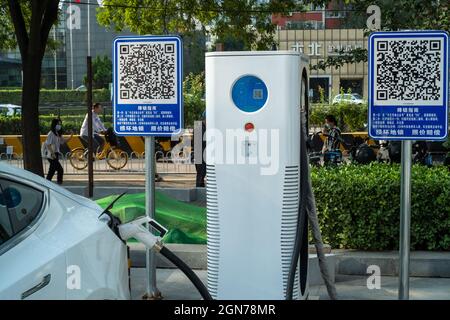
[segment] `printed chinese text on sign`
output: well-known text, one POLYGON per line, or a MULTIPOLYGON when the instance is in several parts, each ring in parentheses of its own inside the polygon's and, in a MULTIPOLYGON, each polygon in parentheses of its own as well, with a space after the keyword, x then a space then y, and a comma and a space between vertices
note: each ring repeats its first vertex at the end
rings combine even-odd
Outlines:
POLYGON ((115 40, 113 45, 114 65, 114 131, 119 135, 162 136, 168 136, 179 133, 182 128, 183 119, 182 104, 182 47, 181 40, 174 36, 144 36, 140 37, 120 37, 115 40))
POLYGON ((446 138, 448 130, 448 34, 440 31, 416 31, 414 32, 374 32, 369 38, 369 134, 373 139, 388 140, 440 140, 446 138))

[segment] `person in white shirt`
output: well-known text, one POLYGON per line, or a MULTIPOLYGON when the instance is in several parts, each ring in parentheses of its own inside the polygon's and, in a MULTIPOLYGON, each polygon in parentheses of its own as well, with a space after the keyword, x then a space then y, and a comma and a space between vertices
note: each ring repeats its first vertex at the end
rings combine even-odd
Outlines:
MULTIPOLYGON (((105 134, 107 130, 104 125, 99 116, 102 112, 102 107, 100 103, 94 103, 92 110, 93 132, 93 145, 95 152, 101 152, 106 141, 99 134, 105 134)), ((80 137, 87 142, 89 138, 88 129, 88 114, 86 114, 80 132, 80 137)))
POLYGON ((62 185, 64 171, 59 161, 59 159, 61 156, 60 148, 62 144, 66 143, 73 137, 73 133, 67 140, 62 137, 62 123, 60 119, 54 118, 51 124, 51 129, 48 134, 46 140, 43 145, 43 156, 48 159, 50 165, 46 179, 51 181, 56 171, 57 173, 57 183, 62 185))

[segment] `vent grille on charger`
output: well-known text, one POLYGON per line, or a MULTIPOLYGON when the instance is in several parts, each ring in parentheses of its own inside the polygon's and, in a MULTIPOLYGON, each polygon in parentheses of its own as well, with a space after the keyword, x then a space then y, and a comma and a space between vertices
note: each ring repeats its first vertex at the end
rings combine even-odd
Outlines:
POLYGON ((220 240, 220 230, 219 217, 218 198, 217 185, 215 167, 214 165, 207 165, 207 180, 206 187, 207 209, 207 266, 208 290, 214 299, 216 299, 217 295, 219 275, 219 262, 220 240))
MULTIPOLYGON (((283 194, 282 215, 281 236, 282 265, 283 275, 283 283, 284 295, 286 293, 288 277, 293 251, 297 229, 297 225, 299 202, 299 166, 287 166, 285 169, 284 179, 283 194)), ((299 269, 298 267, 295 276, 293 295, 294 300, 299 298, 299 269)))

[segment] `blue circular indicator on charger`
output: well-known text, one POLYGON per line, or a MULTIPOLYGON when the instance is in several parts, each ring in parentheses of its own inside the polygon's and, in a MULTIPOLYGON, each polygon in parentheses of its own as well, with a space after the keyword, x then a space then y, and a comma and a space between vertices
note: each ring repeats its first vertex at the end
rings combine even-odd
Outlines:
POLYGON ((257 77, 253 76, 243 76, 237 80, 233 86, 232 91, 232 99, 237 108, 245 112, 255 112, 259 110, 266 104, 268 97, 268 91, 267 87, 263 81, 257 77))

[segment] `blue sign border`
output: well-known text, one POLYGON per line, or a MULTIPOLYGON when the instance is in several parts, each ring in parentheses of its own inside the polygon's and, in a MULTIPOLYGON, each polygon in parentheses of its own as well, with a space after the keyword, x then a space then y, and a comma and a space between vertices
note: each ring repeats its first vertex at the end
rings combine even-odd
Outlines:
MULTIPOLYGON (((182 132, 184 124, 184 112, 183 89, 183 43, 181 38, 176 35, 172 35, 168 36, 119 36, 114 39, 112 51, 113 51, 113 122, 114 132, 120 136, 153 136, 168 137, 179 134, 182 132), (136 42, 162 42, 165 41, 177 41, 177 79, 177 105, 179 110, 178 127, 175 131, 170 133, 154 132, 118 132, 116 129, 116 110, 118 94, 118 90, 117 86, 118 82, 118 74, 117 70, 118 66, 117 61, 117 43, 136 42)), ((126 104, 129 106, 167 106, 167 104, 126 104)))
MULTIPOLYGON (((368 41, 368 51, 369 55, 368 59, 369 67, 368 80, 369 94, 368 105, 369 109, 368 116, 368 133, 371 138, 377 140, 431 140, 436 141, 445 140, 448 135, 448 108, 449 100, 448 102, 449 84, 448 79, 449 57, 449 35, 446 31, 430 30, 422 31, 417 31, 374 32, 370 34, 368 41), (443 107, 445 114, 445 135, 440 137, 420 136, 409 137, 407 136, 379 136, 371 134, 372 128, 371 122, 372 114, 372 108, 377 106, 373 106, 373 101, 374 87, 373 83, 374 69, 374 63, 373 50, 375 37, 381 39, 402 37, 403 38, 423 38, 423 36, 444 38, 444 46, 446 43, 446 47, 444 50, 444 64, 443 81, 445 88, 444 93, 443 106, 439 105, 433 107, 443 107)), ((418 107, 413 105, 405 105, 403 106, 394 106, 397 107, 418 107)), ((434 106, 426 106, 430 108, 434 106)))

